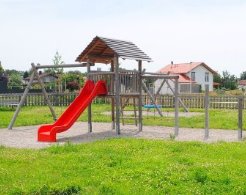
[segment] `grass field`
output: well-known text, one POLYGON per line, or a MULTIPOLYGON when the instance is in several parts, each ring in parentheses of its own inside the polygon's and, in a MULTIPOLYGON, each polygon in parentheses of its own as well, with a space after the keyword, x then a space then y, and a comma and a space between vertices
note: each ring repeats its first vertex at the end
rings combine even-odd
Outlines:
MULTIPOLYGON (((14 126, 20 126, 35 125, 49 123, 53 122, 52 117, 48 108, 49 107, 24 107, 21 111, 19 116, 14 126)), ((237 110, 227 110, 211 109, 209 113, 210 115, 210 128, 221 129, 237 129, 237 110)), ((98 122, 110 122, 111 120, 110 116, 103 115, 103 112, 110 111, 110 105, 97 104, 92 106, 93 114, 93 121, 98 122)), ((161 117, 145 116, 143 121, 144 125, 150 125, 167 126, 171 127, 174 126, 174 117, 161 117)), ((203 115, 191 117, 191 118, 180 117, 180 127, 197 128, 204 128, 204 114, 203 115)), ((4 108, 0 108, 0 128, 6 128, 8 125, 13 115, 14 110, 4 108)), ((64 111, 65 107, 55 107, 56 113, 59 115, 64 111)), ((81 115, 79 121, 87 121, 87 114, 86 112, 81 115)), ((244 130, 246 127, 246 111, 244 111, 244 130)), ((200 109, 191 109, 191 112, 200 112, 205 113, 200 109)), ((171 109, 166 109, 169 111, 174 111, 171 109)), ((129 121, 127 122, 133 123, 133 121, 129 121)))
POLYGON ((55 146, 45 149, 40 150, 22 149, 12 149, 0 147, 0 184, 1 194, 246 194, 246 143, 218 143, 210 144, 191 142, 161 141, 137 139, 110 139, 86 144, 74 145, 68 143, 64 146, 55 146))
MULTIPOLYGON (((217 143, 209 144, 193 142, 159 141, 155 140, 133 139, 120 138, 118 139, 111 139, 90 143, 75 145, 68 143, 63 146, 53 146, 49 148, 39 150, 27 149, 17 149, 0 147, 0 194, 77 194, 246 194, 246 142, 232 143, 217 143)), ((16 122, 16 126, 33 125, 48 123, 52 123, 52 117, 47 107, 24 107, 21 112, 16 122)), ((210 127, 224 129, 237 129, 237 110, 210 110, 210 127)), ((110 110, 110 105, 93 105, 93 121, 100 122, 110 122, 110 117, 102 113, 110 110)), ((204 114, 190 118, 180 117, 180 127, 203 128, 204 120, 204 114)), ((173 126, 174 122, 174 117, 149 117, 144 117, 144 125, 154 125, 173 126)), ((6 128, 15 110, 1 108, 0 111, 0 128, 6 128)), ((59 115, 64 111, 65 107, 55 107, 56 113, 59 115)), ((87 114, 86 112, 78 119, 81 121, 87 121, 87 114)), ((203 112, 203 110, 190 110, 197 112, 203 112)), ((244 116, 244 130, 246 120, 244 116)))

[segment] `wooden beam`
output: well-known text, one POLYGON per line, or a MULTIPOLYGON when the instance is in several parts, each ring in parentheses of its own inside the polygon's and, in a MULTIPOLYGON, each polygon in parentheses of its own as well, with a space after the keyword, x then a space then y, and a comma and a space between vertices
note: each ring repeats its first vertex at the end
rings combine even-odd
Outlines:
POLYGON ((31 73, 32 71, 29 82, 28 83, 22 96, 21 95, 21 99, 12 118, 8 127, 9 131, 10 130, 12 129, 15 122, 17 118, 22 106, 23 106, 26 99, 27 93, 28 95, 29 89, 30 89, 34 79, 35 74, 33 70, 32 68, 31 73))
POLYGON ((114 58, 115 75, 115 93, 116 109, 116 132, 118 136, 120 133, 120 87, 119 72, 119 68, 118 57, 116 54, 114 58))
POLYGON ((142 62, 140 59, 138 62, 138 88, 139 95, 138 100, 139 98, 138 105, 138 113, 139 111, 138 116, 139 116, 138 123, 139 131, 142 131, 143 127, 142 126, 142 62))
POLYGON ((174 135, 177 136, 179 135, 179 103, 178 99, 179 91, 178 78, 176 78, 175 81, 175 131, 174 135))
POLYGON ((170 76, 166 75, 161 76, 163 75, 144 75, 141 77, 145 78, 160 79, 176 79, 180 76, 172 76, 168 75, 170 76))
MULTIPOLYGON (((92 131, 92 115, 91 102, 88 106, 87 110, 88 112, 88 132, 91 133, 92 131)), ((87 65, 87 76, 88 74, 87 78, 89 81, 90 78, 90 74, 89 76, 90 70, 90 64, 88 60, 87 65)))
POLYGON ((112 55, 106 55, 108 56, 105 55, 103 56, 99 54, 100 55, 95 55, 89 54, 91 55, 87 55, 88 59, 92 59, 105 60, 110 60, 111 61, 114 57, 113 53, 112 55))
POLYGON ((166 80, 165 78, 159 87, 156 93, 156 96, 159 95, 160 92, 162 88, 166 81, 166 80))
MULTIPOLYGON (((80 64, 62 64, 58 66, 52 65, 41 65, 35 66, 36 69, 40 69, 51 68, 70 68, 83 67, 87 67, 87 63, 82 63, 80 64)), ((90 63, 90 66, 94 66, 94 64, 92 63, 90 63)))
POLYGON ((163 115, 161 111, 157 105, 156 106, 155 100, 151 93, 149 91, 147 87, 144 82, 145 81, 142 81, 142 85, 145 91, 146 91, 152 102, 156 107, 157 110, 160 116, 164 116, 163 115))
MULTIPOLYGON (((112 125, 112 129, 115 129, 115 96, 114 98, 115 93, 114 95, 115 90, 113 89, 115 89, 114 85, 115 87, 114 79, 112 79, 110 83, 112 85, 110 86, 113 96, 111 99, 111 113, 112 125)), ((112 59, 111 64, 111 72, 115 75, 114 65, 114 61, 112 59)))
MULTIPOLYGON (((181 98, 178 97, 178 99, 181 104, 187 113, 188 112, 189 112, 188 108, 187 108, 181 99, 181 98)), ((175 92, 172 88, 168 81, 166 81, 167 84, 170 89, 175 96, 175 92)))
POLYGON ((244 104, 243 106, 244 100, 244 98, 243 97, 239 97, 238 100, 238 139, 239 141, 242 140, 243 136, 243 110, 244 104))
POLYGON ((207 83, 205 86, 205 97, 204 101, 205 109, 205 127, 204 138, 206 141, 209 137, 209 86, 207 83))
POLYGON ((42 80, 39 75, 35 65, 34 64, 33 62, 31 65, 36 77, 37 77, 38 83, 40 84, 42 91, 43 94, 45 98, 46 102, 47 103, 51 113, 55 122, 57 119, 55 112, 52 106, 47 93, 45 87, 45 86, 42 80))

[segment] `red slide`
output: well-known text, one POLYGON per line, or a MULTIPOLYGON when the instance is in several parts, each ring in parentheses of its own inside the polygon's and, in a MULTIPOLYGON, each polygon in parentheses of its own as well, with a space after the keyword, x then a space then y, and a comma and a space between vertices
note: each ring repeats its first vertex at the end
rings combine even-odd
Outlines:
POLYGON ((105 82, 101 80, 94 84, 94 82, 90 80, 88 80, 78 96, 75 99, 54 124, 42 125, 38 130, 38 141, 51 142, 56 142, 56 134, 67 130, 71 127, 81 114, 87 107, 97 95, 105 95, 107 94, 107 90, 105 82))

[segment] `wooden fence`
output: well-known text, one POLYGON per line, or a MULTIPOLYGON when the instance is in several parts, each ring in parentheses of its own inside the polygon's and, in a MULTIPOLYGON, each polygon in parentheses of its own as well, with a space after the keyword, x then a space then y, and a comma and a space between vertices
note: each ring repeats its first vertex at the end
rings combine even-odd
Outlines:
MULTIPOLYGON (((219 109, 237 109, 238 105, 238 96, 210 96, 210 108, 219 109)), ((77 95, 76 93, 50 93, 49 98, 53 106, 67 106, 74 100, 77 95)), ((197 94, 195 95, 180 95, 179 97, 188 108, 204 108, 204 94, 197 94)), ((19 102, 21 98, 22 94, 16 93, 18 94, 0 94, 0 106, 16 106, 19 102)), ((32 93, 27 96, 24 106, 42 106, 46 105, 46 103, 43 94, 39 93, 32 93)), ((165 107, 169 108, 174 107, 174 96, 166 95, 161 95, 156 98, 156 103, 165 107)), ((101 98, 95 98, 94 103, 110 103, 110 98, 99 97, 101 98)), ((143 94, 143 101, 142 99, 143 104, 150 104, 151 102, 149 96, 143 94)), ((246 109, 246 96, 244 99, 244 109, 246 109)), ((130 105, 133 101, 129 100, 130 105)))
MULTIPOLYGON (((215 109, 237 109, 238 107, 238 100, 239 96, 211 96, 209 97, 210 101, 210 105, 209 103, 210 108, 215 109)), ((202 93, 202 95, 197 95, 199 94, 195 95, 180 95, 179 97, 186 107, 191 108, 204 108, 204 101, 205 97, 202 93)), ((174 107, 174 97, 172 96, 162 95, 157 97, 156 98, 156 103, 163 106, 164 107, 169 107, 167 108, 174 107)), ((150 101, 149 97, 145 95, 144 97, 143 95, 143 101, 145 104, 149 104, 151 102, 150 101)), ((244 99, 244 109, 246 109, 246 96, 244 99)))

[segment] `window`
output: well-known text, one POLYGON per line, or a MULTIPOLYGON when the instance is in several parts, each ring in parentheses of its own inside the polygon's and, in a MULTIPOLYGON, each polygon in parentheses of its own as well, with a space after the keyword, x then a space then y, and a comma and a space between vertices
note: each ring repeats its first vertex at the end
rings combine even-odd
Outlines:
POLYGON ((209 82, 209 73, 207 72, 205 72, 205 82, 209 82))
POLYGON ((195 72, 191 72, 191 80, 194 81, 195 81, 195 72))

